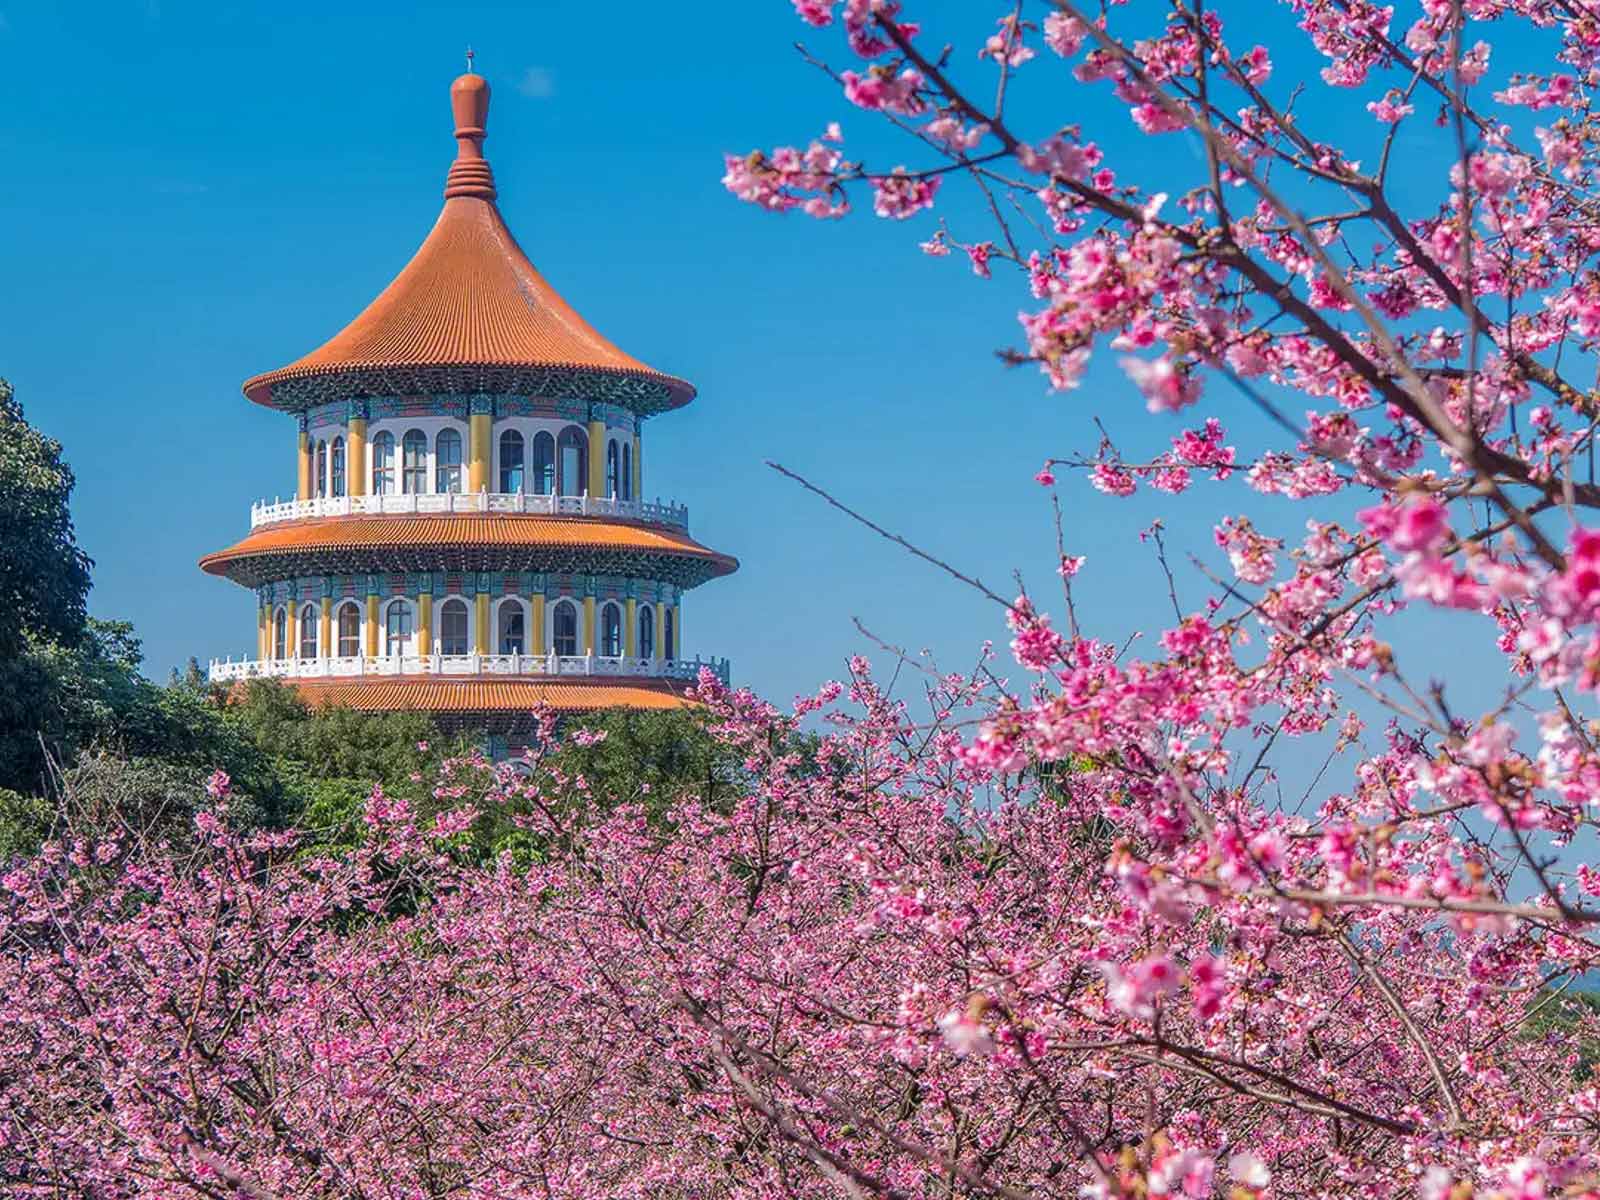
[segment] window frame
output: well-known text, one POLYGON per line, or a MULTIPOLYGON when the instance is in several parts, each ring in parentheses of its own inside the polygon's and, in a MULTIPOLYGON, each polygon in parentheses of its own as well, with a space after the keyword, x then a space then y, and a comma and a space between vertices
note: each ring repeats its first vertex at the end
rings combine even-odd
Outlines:
POLYGON ((448 596, 438 607, 438 641, 439 653, 450 656, 463 656, 470 653, 472 645, 471 612, 464 598, 458 595, 448 596), (447 642, 446 620, 459 615, 460 625, 459 638, 447 642), (458 645, 459 649, 453 649, 451 645, 458 645))
POLYGON ((551 651, 559 657, 577 657, 581 646, 580 620, 576 603, 571 598, 562 598, 552 606, 550 615, 551 651), (569 650, 563 650, 561 642, 563 615, 571 621, 571 641, 569 650))
POLYGON ((518 494, 524 491, 527 474, 527 447, 526 440, 521 432, 515 429, 505 429, 500 434, 497 445, 498 451, 498 479, 501 494, 518 494), (508 455, 508 439, 515 439, 515 461, 511 462, 508 455), (516 474, 513 480, 511 472, 516 474))
POLYGON ((621 456, 619 443, 614 437, 607 441, 605 493, 606 497, 614 500, 622 498, 621 483, 621 456))
POLYGON ((434 478, 436 494, 461 494, 465 488, 463 446, 463 439, 459 430, 448 426, 439 430, 434 439, 434 478), (453 459, 447 458, 447 447, 453 459))
POLYGON ((407 431, 401 439, 400 462, 399 474, 401 494, 416 495, 427 494, 429 456, 427 436, 419 429, 414 428, 407 431), (420 453, 414 453, 420 446, 420 453))
POLYGON ((397 495, 398 480, 396 439, 390 430, 381 430, 372 439, 372 495, 397 495))
POLYGON ((563 427, 555 440, 556 493, 567 498, 586 495, 589 487, 588 472, 588 461, 589 447, 587 431, 575 424, 563 427), (577 477, 573 489, 569 490, 566 451, 570 448, 575 451, 574 471, 577 477))
POLYGON ((355 600, 346 600, 339 605, 335 615, 335 630, 337 638, 337 658, 362 657, 362 616, 361 607, 355 600), (351 652, 346 654, 345 613, 354 616, 354 631, 349 636, 354 642, 351 652))
POLYGON ((614 601, 607 601, 601 605, 599 620, 600 625, 597 652, 600 656, 615 658, 622 657, 625 647, 623 615, 620 605, 614 601))
POLYGON ((535 495, 556 495, 556 436, 547 430, 539 430, 534 435, 530 448, 530 469, 535 495))
POLYGON ((336 436, 329 445, 330 483, 330 495, 336 498, 343 498, 347 492, 345 441, 342 436, 336 436))
POLYGON ((509 598, 502 601, 495 607, 494 618, 495 648, 500 655, 526 655, 528 651, 528 628, 529 620, 526 606, 520 599, 509 598), (508 613, 512 614, 519 624, 519 631, 515 639, 518 644, 518 649, 507 649, 508 637, 505 627, 508 613))
POLYGON ((414 652, 416 632, 415 620, 410 601, 402 597, 397 597, 385 603, 383 615, 384 657, 405 657, 408 646, 414 652), (401 616, 404 629, 400 631, 400 646, 396 646, 395 618, 397 613, 401 616))

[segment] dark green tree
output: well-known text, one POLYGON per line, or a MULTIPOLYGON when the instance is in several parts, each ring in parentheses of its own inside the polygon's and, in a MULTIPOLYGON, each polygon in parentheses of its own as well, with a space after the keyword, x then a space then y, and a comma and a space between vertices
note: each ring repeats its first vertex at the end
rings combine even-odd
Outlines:
POLYGON ((29 642, 74 645, 85 631, 92 562, 78 546, 68 505, 75 480, 72 472, 61 457, 61 445, 28 424, 10 383, 0 378, 0 662, 18 656, 29 642))

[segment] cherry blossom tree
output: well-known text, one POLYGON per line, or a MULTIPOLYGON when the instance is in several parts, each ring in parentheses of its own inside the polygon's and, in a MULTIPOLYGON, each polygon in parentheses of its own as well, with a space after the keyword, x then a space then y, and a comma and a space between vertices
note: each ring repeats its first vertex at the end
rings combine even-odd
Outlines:
POLYGON ((1027 280, 1016 365, 1037 364, 1049 388, 1070 392, 1105 349, 1122 374, 1160 452, 1067 446, 1038 473, 1046 488, 1219 497, 1206 599, 1136 645, 1080 622, 1072 590, 1087 564, 1062 535, 1058 614, 1043 595, 992 596, 1014 659, 941 674, 908 657, 891 688, 865 663, 784 710, 703 676, 698 696, 748 776, 734 795, 604 798, 540 753, 518 767, 448 763, 426 810, 375 792, 360 847, 332 853, 291 833, 235 835, 222 777, 193 847, 179 852, 127 831, 73 830, 0 878, 0 1179, 10 1195, 62 1197, 884 1197, 1489 1198, 1600 1197, 1600 1089, 1591 1078, 1600 1022, 1578 998, 1600 950, 1600 875, 1584 859, 1598 789, 1599 571, 1592 340, 1600 333, 1591 95, 1600 20, 1581 0, 1427 0, 1403 13, 1354 0, 1257 5, 1013 3, 969 46, 948 46, 893 2, 794 0, 799 18, 844 40, 811 58, 848 100, 904 134, 906 167, 850 161, 836 127, 810 145, 728 159, 727 186, 762 207, 841 218, 861 192, 878 218, 917 218, 925 252, 964 258, 986 287, 1027 280), (1407 671, 1407 632, 1452 613, 1505 675, 1488 710, 1471 712, 1407 671), (1119 129, 1199 146, 1197 177, 1130 181, 1073 113, 1114 111, 1119 129), (1442 153, 1431 184, 1396 161, 1401 133, 1420 128, 1442 153), (475 832, 520 825, 522 851, 485 861, 475 832), (1285 83, 1273 68, 1309 52, 1322 74, 1285 83), (1277 441, 1240 450, 1240 410, 1277 441), (1494 46, 1530 59, 1520 74, 1496 66, 1494 46), (1020 99, 1046 78, 1060 110, 1020 99), (1307 506, 1293 531, 1278 524, 1285 501, 1307 506))

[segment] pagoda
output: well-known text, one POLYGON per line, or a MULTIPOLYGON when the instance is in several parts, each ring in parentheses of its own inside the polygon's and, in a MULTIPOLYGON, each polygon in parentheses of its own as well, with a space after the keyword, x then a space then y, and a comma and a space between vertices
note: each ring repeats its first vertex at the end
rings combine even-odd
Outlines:
POLYGON ((727 662, 685 658, 682 597, 690 588, 735 570, 738 562, 690 538, 684 507, 644 500, 644 419, 689 403, 694 388, 627 355, 588 324, 533 267, 498 212, 494 177, 482 151, 491 89, 469 69, 449 89, 457 143, 438 220, 408 265, 360 315, 324 345, 285 367, 248 379, 242 389, 249 401, 295 415, 298 425, 296 498, 251 506, 249 536, 200 560, 202 569, 254 590, 258 601, 255 657, 211 663, 211 679, 226 682, 266 676, 290 680, 309 700, 375 711, 405 709, 433 712, 447 728, 475 728, 514 745, 540 704, 558 711, 682 706, 684 689, 707 666, 726 681, 727 662))

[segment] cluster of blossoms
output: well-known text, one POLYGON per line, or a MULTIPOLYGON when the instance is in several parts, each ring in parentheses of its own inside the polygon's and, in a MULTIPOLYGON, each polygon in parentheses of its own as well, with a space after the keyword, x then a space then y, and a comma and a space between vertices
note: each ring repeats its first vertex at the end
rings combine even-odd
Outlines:
MULTIPOLYGON (((992 983, 950 998, 926 987, 903 1019, 935 1023, 957 1058, 1033 1080, 1058 1025, 1028 1006, 1036 973, 1104 1028, 1149 1027, 1144 1060, 1179 1072, 1150 1093, 1154 1119, 1112 1159, 1117 1121, 1060 1120, 1054 1152, 1082 1163, 1092 1195, 1213 1195, 1225 1185, 1252 1194, 1511 1198, 1596 1194, 1595 1093, 1572 1075, 1536 1105, 1479 1051, 1510 1038, 1576 1055, 1574 1039, 1532 1033, 1552 989, 1595 965, 1599 886, 1577 840, 1600 795, 1600 546, 1592 357, 1600 345, 1600 239, 1594 232, 1600 25, 1588 7, 1551 0, 1286 0, 1280 5, 1027 3, 997 14, 966 61, 892 5, 857 0, 843 9, 850 71, 917 80, 893 117, 927 159, 895 174, 945 185, 884 215, 937 217, 926 253, 965 249, 980 276, 1016 266, 1022 343, 1006 357, 1039 366, 1052 388, 1195 426, 1151 458, 1114 447, 1049 459, 1034 478, 1052 488, 1064 466, 1110 497, 1186 492, 1200 478, 1273 499, 1274 507, 1217 518, 1212 596, 1177 619, 1148 658, 1131 657, 1127 630, 1062 633, 1034 595, 1008 605, 1012 655, 1030 681, 1024 694, 1001 696, 948 753, 969 784, 999 790, 1026 779, 1108 839, 1101 879, 1121 901, 1116 913, 1074 910, 1057 935, 1093 928, 1096 950, 1071 971, 1046 947, 995 953, 992 983), (1314 1135, 1316 1168, 1279 1143, 1235 1146, 1193 1135, 1188 1102, 1221 1074, 1262 1103, 1314 1107, 1339 1130, 1314 1135), (1409 676, 1407 644, 1421 621, 1449 622, 1451 644, 1505 670, 1502 696, 1478 713, 1457 708, 1449 679, 1426 685, 1409 676), (1393 1018, 1409 1031, 1389 1052, 1422 1070, 1418 1087, 1322 1086, 1348 1064, 1324 1040, 1393 1018), (1494 995, 1519 996, 1518 1034, 1443 1034, 1453 1016, 1472 1026, 1494 995), (1257 408, 1272 432, 1247 453, 1227 443, 1222 396, 1257 408), (1296 738, 1332 751, 1296 805, 1282 795, 1296 738), (1239 989, 1256 986, 1275 1032, 1223 1034, 1239 989), (1163 140, 1183 131, 1199 156, 1117 156, 1131 129, 1163 140), (1385 999, 1359 1015, 1315 1000, 1329 973, 1385 999), (1101 95, 1053 114, 1007 94, 1033 85, 1101 95), (1355 1148, 1344 1127, 1360 1097, 1383 1154, 1355 1148), (1170 1049, 1182 1020, 1231 1067, 1170 1049), (951 197, 971 180, 996 225, 979 229, 951 197), (1309 514, 1299 536, 1278 526, 1282 502, 1338 504, 1309 514), (1251 1154, 1263 1170, 1223 1171, 1233 1152, 1251 1154), (1414 971, 1390 966, 1410 954, 1443 956, 1414 971), (1246 967, 1233 952, 1240 944, 1271 946, 1246 967), (1121 369, 1088 378, 1104 348, 1121 369)), ((939 911, 936 889, 903 864, 894 870, 925 921, 939 911)), ((1085 1062, 1119 1078, 1128 1062, 1104 1049, 1085 1062)), ((1063 549, 1068 589, 1095 583, 1063 549)), ((830 22, 835 6, 797 5, 814 25, 830 22)), ((1010 1138, 999 1104, 983 1127, 1010 1138)))

